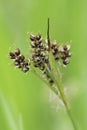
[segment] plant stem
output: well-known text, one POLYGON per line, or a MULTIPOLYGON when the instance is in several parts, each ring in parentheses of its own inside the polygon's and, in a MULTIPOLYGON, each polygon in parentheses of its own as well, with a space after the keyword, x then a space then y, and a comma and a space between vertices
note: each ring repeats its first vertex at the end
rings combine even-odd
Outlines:
POLYGON ((42 80, 53 92, 57 95, 58 95, 58 91, 55 87, 51 86, 50 85, 42 76, 43 75, 41 75, 36 71, 35 70, 32 66, 32 72, 42 80))
POLYGON ((79 127, 78 124, 77 124, 78 122, 77 123, 72 114, 72 112, 70 106, 66 98, 65 94, 64 94, 64 91, 62 85, 61 79, 60 79, 57 81, 57 87, 58 87, 60 94, 61 99, 63 101, 64 104, 66 109, 67 113, 72 123, 74 130, 79 130, 79 127), (59 80, 60 80, 60 81, 59 80), (58 81, 59 81, 59 82, 58 81))
POLYGON ((47 39, 48 47, 48 51, 50 51, 50 46, 51 42, 50 44, 50 38, 49 29, 50 27, 49 22, 50 22, 48 17, 47 26, 47 39))
POLYGON ((51 62, 50 61, 52 68, 53 68, 51 72, 50 72, 54 80, 55 84, 57 87, 59 91, 60 95, 60 97, 62 101, 63 102, 66 109, 68 115, 72 123, 74 130, 79 130, 78 122, 76 122, 75 118, 74 118, 69 104, 64 91, 62 81, 62 77, 60 72, 60 68, 59 67, 57 63, 56 65, 56 63, 51 53, 50 52, 50 56, 51 62))

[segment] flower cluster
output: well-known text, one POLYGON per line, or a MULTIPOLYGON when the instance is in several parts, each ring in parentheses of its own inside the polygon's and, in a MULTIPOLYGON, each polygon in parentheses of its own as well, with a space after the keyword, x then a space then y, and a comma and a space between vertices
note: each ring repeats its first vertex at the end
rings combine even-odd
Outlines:
POLYGON ((53 55, 55 60, 57 61, 62 60, 62 62, 65 66, 66 65, 68 64, 70 60, 69 60, 71 56, 70 49, 70 45, 63 45, 65 46, 61 45, 58 45, 57 42, 55 42, 51 45, 52 53, 53 55))
POLYGON ((9 55, 10 59, 13 59, 14 61, 14 65, 18 68, 22 70, 24 72, 30 71, 29 70, 29 68, 30 64, 28 59, 25 59, 24 55, 22 55, 19 48, 18 48, 14 51, 16 52, 10 52, 9 55))
POLYGON ((46 68, 47 66, 50 71, 51 68, 49 60, 49 57, 48 46, 43 40, 40 34, 36 35, 30 35, 31 44, 32 52, 32 59, 31 57, 34 67, 38 67, 42 72, 45 76, 47 80, 48 80, 51 85, 52 85, 54 81, 52 79, 48 73, 46 68))
POLYGON ((43 42, 42 37, 41 39, 41 35, 30 35, 31 42, 32 54, 32 60, 35 67, 39 67, 41 69, 39 70, 44 70, 45 68, 45 64, 48 64, 49 60, 48 54, 47 47, 43 42))
POLYGON ((52 45, 50 42, 50 52, 49 49, 49 45, 45 42, 47 41, 43 40, 40 34, 36 35, 32 35, 31 33, 30 37, 31 45, 31 53, 32 51, 31 57, 30 57, 26 59, 25 60, 25 56, 21 54, 20 49, 16 49, 14 52, 10 52, 9 55, 10 59, 13 59, 14 61, 14 65, 18 68, 22 70, 24 72, 28 72, 30 68, 30 64, 32 64, 34 67, 39 69, 43 74, 48 82, 49 82, 52 86, 54 82, 53 80, 51 75, 50 77, 49 71, 52 72, 52 67, 50 63, 50 53, 51 51, 56 62, 59 62, 61 60, 63 65, 67 65, 69 62, 69 60, 71 56, 70 49, 70 45, 63 45, 65 46, 57 44, 57 42, 53 42, 52 45))

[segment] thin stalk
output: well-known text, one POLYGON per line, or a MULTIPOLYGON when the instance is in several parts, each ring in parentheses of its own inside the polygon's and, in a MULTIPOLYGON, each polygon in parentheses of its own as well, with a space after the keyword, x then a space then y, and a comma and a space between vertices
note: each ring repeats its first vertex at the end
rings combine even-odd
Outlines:
POLYGON ((47 26, 47 39, 48 47, 48 51, 50 51, 50 45, 51 47, 50 43, 51 45, 50 41, 50 37, 49 30, 50 26, 49 22, 50 22, 48 17, 47 26))
POLYGON ((51 76, 53 79, 55 83, 55 84, 57 87, 59 91, 61 100, 62 100, 64 104, 68 115, 72 123, 74 130, 79 130, 79 128, 77 124, 77 122, 75 122, 75 119, 73 117, 70 106, 65 95, 63 88, 61 76, 60 71, 57 65, 56 64, 56 63, 50 51, 50 47, 51 45, 50 41, 49 28, 49 19, 48 17, 48 22, 47 35, 48 49, 48 50, 50 54, 50 58, 52 61, 51 60, 51 65, 49 65, 53 67, 52 68, 54 69, 49 71, 51 76))
POLYGON ((36 72, 34 68, 32 68, 32 72, 42 80, 53 92, 57 95, 58 95, 58 91, 55 87, 50 85, 38 72, 36 72))
POLYGON ((62 101, 66 109, 68 115, 72 123, 74 130, 79 130, 79 126, 78 123, 75 119, 72 114, 71 108, 66 97, 63 89, 63 84, 62 86, 61 78, 60 80, 58 75, 58 80, 55 79, 57 78, 55 78, 53 73, 51 71, 50 73, 51 76, 54 80, 55 84, 59 91, 60 95, 58 95, 59 97, 62 101))
POLYGON ((61 100, 62 100, 64 104, 68 115, 72 123, 74 130, 79 130, 78 122, 76 122, 75 118, 73 116, 70 106, 66 97, 64 91, 61 78, 60 79, 60 75, 58 75, 58 79, 57 81, 55 77, 56 84, 60 93, 61 100))
MULTIPOLYGON (((48 72, 53 80, 54 80, 54 82, 59 91, 60 95, 59 96, 62 101, 63 102, 66 109, 68 115, 72 123, 74 130, 79 130, 78 121, 77 123, 74 117, 73 117, 71 109, 67 99, 65 95, 63 87, 62 80, 59 68, 58 67, 57 65, 56 67, 56 63, 54 59, 54 58, 51 57, 52 61, 51 67, 52 66, 53 66, 53 70, 49 70, 48 68, 48 72)), ((52 56, 51 53, 50 55, 52 56)))
POLYGON ((62 87, 61 84, 58 83, 58 87, 60 94, 62 100, 64 104, 69 117, 73 125, 74 129, 74 130, 78 130, 76 124, 72 115, 70 106, 67 100, 62 87))

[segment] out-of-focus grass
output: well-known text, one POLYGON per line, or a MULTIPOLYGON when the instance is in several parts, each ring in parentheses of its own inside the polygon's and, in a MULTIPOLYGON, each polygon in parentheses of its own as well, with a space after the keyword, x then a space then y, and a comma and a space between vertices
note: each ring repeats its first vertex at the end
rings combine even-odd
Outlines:
POLYGON ((80 124, 82 130, 87 130, 87 103, 86 105, 87 93, 86 95, 87 89, 86 85, 87 83, 86 79, 87 75, 87 71, 86 67, 87 63, 86 57, 87 39, 87 24, 86 26, 87 20, 87 0, 68 1, 70 0, 56 0, 52 1, 48 0, 49 1, 43 0, 44 1, 38 0, 24 0, 26 1, 21 0, 17 1, 18 0, 1 0, 0 3, 0 116, 0 130, 12 130, 21 129, 19 126, 21 119, 19 122, 19 115, 22 114, 23 126, 24 130, 54 130, 58 129, 63 130, 72 130, 72 126, 66 114, 62 110, 56 113, 57 112, 52 113, 54 110, 51 111, 51 109, 47 103, 43 101, 43 95, 42 97, 43 92, 42 83, 38 78, 31 74, 26 75, 19 71, 15 69, 10 63, 11 63, 8 57, 9 48, 15 44, 16 47, 20 47, 23 53, 27 55, 29 50, 28 49, 28 45, 29 47, 27 32, 31 32, 36 33, 41 32, 44 37, 46 36, 46 25, 48 15, 51 21, 51 28, 50 32, 52 41, 55 39, 60 42, 65 42, 68 40, 72 40, 71 46, 73 54, 70 65, 65 69, 64 74, 64 82, 66 85, 69 81, 71 87, 74 85, 79 89, 77 95, 71 103, 72 108, 73 112, 80 124))

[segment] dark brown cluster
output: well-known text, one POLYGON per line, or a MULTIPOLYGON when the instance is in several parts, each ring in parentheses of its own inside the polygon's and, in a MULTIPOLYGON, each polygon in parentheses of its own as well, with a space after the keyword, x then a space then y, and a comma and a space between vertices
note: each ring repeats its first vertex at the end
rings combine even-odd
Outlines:
POLYGON ((52 53, 54 57, 55 60, 58 61, 60 57, 59 54, 58 45, 55 41, 51 46, 52 53))
POLYGON ((32 52, 32 61, 34 65, 34 67, 37 67, 42 71, 46 78, 52 86, 53 82, 53 81, 49 75, 46 69, 46 65, 50 71, 50 69, 51 69, 49 61, 49 60, 48 45, 47 47, 46 43, 43 42, 41 35, 30 35, 31 44, 32 52))
POLYGON ((59 61, 61 59, 64 65, 67 65, 69 62, 69 60, 71 56, 70 49, 70 45, 63 45, 65 46, 59 45, 55 42, 51 45, 52 52, 54 57, 56 61, 59 61))
POLYGON ((29 68, 30 64, 28 59, 27 61, 23 55, 21 55, 20 50, 18 47, 15 51, 16 52, 10 52, 9 55, 10 59, 13 59, 14 61, 14 65, 18 68, 22 70, 24 72, 30 71, 29 70, 29 68))
POLYGON ((61 57, 62 60, 64 65, 67 65, 69 63, 71 55, 70 49, 70 45, 66 45, 62 47, 64 48, 63 49, 61 57))
POLYGON ((61 60, 62 60, 63 65, 67 65, 69 63, 69 59, 71 56, 70 50, 70 46, 68 45, 63 45, 65 46, 57 44, 57 42, 53 42, 51 45, 50 39, 47 39, 48 42, 46 44, 45 40, 43 40, 40 34, 36 35, 32 35, 31 33, 30 37, 31 43, 31 57, 28 59, 26 59, 24 55, 22 55, 19 48, 14 51, 15 52, 10 52, 9 55, 10 59, 13 59, 14 63, 15 66, 20 69, 24 72, 28 72, 30 68, 30 62, 35 68, 39 68, 45 77, 48 82, 52 85, 54 84, 54 82, 51 75, 49 73, 50 70, 52 73, 52 66, 50 64, 50 58, 49 60, 50 51, 51 51, 54 57, 55 61, 57 61, 57 62, 61 60), (49 41, 49 45, 48 43, 49 41))
POLYGON ((38 67, 42 70, 46 69, 45 68, 45 64, 48 64, 49 60, 48 53, 46 47, 46 46, 43 42, 41 36, 42 35, 30 35, 30 38, 32 42, 31 41, 32 55, 32 60, 35 67, 38 67))

